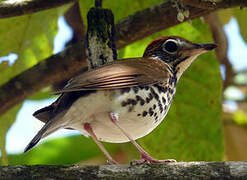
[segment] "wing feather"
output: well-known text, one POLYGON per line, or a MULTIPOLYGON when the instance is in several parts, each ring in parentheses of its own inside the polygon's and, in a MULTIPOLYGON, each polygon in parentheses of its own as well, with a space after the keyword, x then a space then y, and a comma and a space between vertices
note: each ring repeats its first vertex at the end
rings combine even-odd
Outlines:
POLYGON ((71 79, 65 87, 61 90, 56 92, 56 94, 67 92, 87 90, 94 90, 115 89, 137 86, 141 86, 153 84, 158 83, 166 83, 168 78, 171 74, 170 69, 167 64, 157 59, 151 58, 133 58, 131 59, 118 60, 114 62, 86 72, 76 77, 71 79))

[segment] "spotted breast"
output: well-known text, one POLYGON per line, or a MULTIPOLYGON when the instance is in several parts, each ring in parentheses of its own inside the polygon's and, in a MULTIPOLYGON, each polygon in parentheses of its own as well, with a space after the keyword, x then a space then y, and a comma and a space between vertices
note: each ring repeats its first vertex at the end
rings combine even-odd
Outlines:
MULTIPOLYGON (((169 81, 165 84, 157 84, 146 86, 129 87, 117 90, 112 90, 106 91, 102 95, 99 90, 94 96, 101 96, 101 101, 97 103, 97 106, 102 106, 99 108, 95 107, 92 115, 84 120, 90 123, 95 133, 99 140, 107 142, 119 143, 124 142, 128 142, 129 140, 119 129, 113 126, 111 121, 109 121, 109 112, 115 112, 119 117, 119 122, 122 127, 128 130, 129 134, 135 139, 141 138, 149 133, 159 125, 164 118, 168 111, 174 94, 175 94, 177 80, 176 76, 174 76, 169 78, 169 81), (97 109, 101 109, 101 111, 97 111, 97 109)), ((71 113, 71 109, 64 117, 65 118, 72 117, 73 113, 75 118, 74 122, 79 122, 76 120, 78 116, 79 118, 78 110, 83 108, 79 107, 72 112, 71 113)), ((81 121, 79 124, 75 123, 72 127, 76 129, 80 129, 83 134, 88 134, 81 125, 82 123, 81 121)), ((88 102, 92 102, 96 97, 89 96, 93 98, 92 100, 88 100, 88 102)), ((86 109, 90 109, 90 107, 85 107, 86 109)), ((81 104, 79 101, 77 105, 81 104)), ((72 123, 70 121, 70 128, 72 123)), ((82 113, 82 110, 79 111, 82 113)))

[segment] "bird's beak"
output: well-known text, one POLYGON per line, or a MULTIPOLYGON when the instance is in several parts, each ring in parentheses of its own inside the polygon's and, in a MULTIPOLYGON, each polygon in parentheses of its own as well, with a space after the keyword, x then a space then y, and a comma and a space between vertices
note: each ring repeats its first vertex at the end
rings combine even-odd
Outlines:
POLYGON ((215 49, 217 46, 215 43, 207 43, 205 44, 199 44, 198 48, 196 49, 201 49, 207 51, 215 49))
POLYGON ((182 51, 183 55, 188 56, 197 56, 211 50, 215 49, 217 46, 217 45, 213 43, 201 44, 191 43, 189 44, 190 43, 186 44, 185 45, 182 51))

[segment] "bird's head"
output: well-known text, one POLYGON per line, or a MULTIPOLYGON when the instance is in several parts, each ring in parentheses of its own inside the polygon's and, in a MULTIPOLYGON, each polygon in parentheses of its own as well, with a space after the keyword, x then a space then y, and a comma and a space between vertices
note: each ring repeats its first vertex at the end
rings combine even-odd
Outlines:
POLYGON ((164 36, 166 37, 161 37, 151 42, 147 47, 144 53, 143 57, 150 57, 157 58, 163 61, 168 64, 172 71, 176 73, 178 79, 182 74, 197 57, 201 54, 210 50, 212 50, 216 48, 216 44, 212 43, 204 44, 199 44, 193 43, 183 38, 175 36, 164 36))

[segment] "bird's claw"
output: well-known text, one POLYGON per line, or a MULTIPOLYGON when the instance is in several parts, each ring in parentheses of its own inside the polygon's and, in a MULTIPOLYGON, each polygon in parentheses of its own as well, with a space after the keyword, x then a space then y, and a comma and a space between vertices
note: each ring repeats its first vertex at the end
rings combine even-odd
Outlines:
POLYGON ((140 159, 138 160, 134 160, 130 162, 131 167, 132 166, 144 164, 148 164, 148 161, 145 159, 140 159))
POLYGON ((114 160, 106 160, 106 162, 109 166, 110 165, 118 164, 119 163, 114 160))

